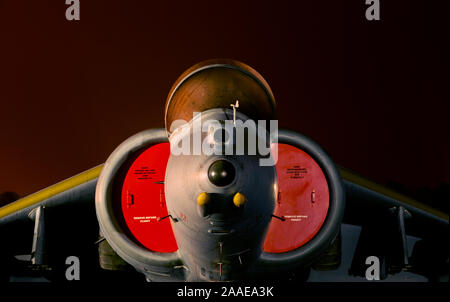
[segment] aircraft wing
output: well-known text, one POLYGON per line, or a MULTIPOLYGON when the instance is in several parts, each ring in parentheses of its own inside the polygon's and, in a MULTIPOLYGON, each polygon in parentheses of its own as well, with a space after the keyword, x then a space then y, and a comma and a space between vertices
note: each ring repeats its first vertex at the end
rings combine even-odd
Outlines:
MULTIPOLYGON (((41 274, 49 278, 62 278, 67 257, 74 255, 79 257, 85 269, 84 279, 95 278, 106 272, 102 268, 129 272, 129 266, 117 256, 99 234, 99 228, 95 210, 95 192, 97 180, 104 165, 100 165, 0 208, 0 236, 3 242, 0 257, 3 278, 13 275, 41 274), (19 260, 16 255, 28 255, 32 258, 19 260)), ((362 227, 355 251, 342 246, 340 254, 349 252, 352 256, 352 263, 349 274, 362 277, 366 268, 365 261, 369 256, 376 256, 382 259, 385 276, 401 271, 410 271, 433 278, 448 274, 448 215, 373 182, 343 168, 339 168, 345 190, 346 200, 346 208, 343 223, 362 227), (407 240, 412 236, 417 239, 413 251, 408 251, 407 240)), ((316 267, 320 267, 320 259, 324 259, 323 255, 317 255, 316 267)), ((327 267, 327 263, 322 261, 322 269, 327 267)))
MULTIPOLYGON (((94 270, 98 270, 98 247, 95 243, 99 238, 99 230, 95 210, 95 188, 102 164, 91 169, 60 182, 47 188, 6 205, 0 208, 0 237, 3 241, 0 258, 1 266, 0 275, 2 279, 9 279, 13 276, 20 281, 23 276, 30 277, 44 277, 48 279, 54 278, 59 279, 64 278, 64 270, 67 257, 75 255, 83 262, 94 270)), ((84 277, 88 278, 90 274, 86 273, 84 277)))

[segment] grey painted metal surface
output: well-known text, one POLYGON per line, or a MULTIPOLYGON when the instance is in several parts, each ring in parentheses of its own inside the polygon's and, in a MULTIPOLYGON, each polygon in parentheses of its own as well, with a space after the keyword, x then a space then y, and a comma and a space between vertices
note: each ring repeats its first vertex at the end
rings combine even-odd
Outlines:
POLYGON ((448 227, 449 221, 433 214, 413 206, 400 201, 367 188, 361 185, 348 181, 344 180, 346 195, 349 203, 356 205, 362 205, 366 207, 370 207, 379 208, 383 207, 387 208, 394 207, 402 207, 411 213, 412 219, 417 219, 443 227, 448 227))
POLYGON ((33 210, 34 214, 33 216, 35 224, 34 227, 33 240, 32 244, 31 259, 32 264, 36 264, 40 265, 45 264, 46 257, 45 244, 45 206, 39 206, 33 210))
MULTIPOLYGON (((172 225, 180 252, 181 258, 190 271, 188 281, 234 280, 243 278, 250 266, 256 262, 262 252, 262 247, 267 230, 275 205, 277 193, 277 180, 275 166, 260 166, 260 155, 207 155, 203 154, 197 155, 170 155, 167 166, 165 182, 165 193, 168 210, 172 217, 176 218, 177 222, 172 221, 172 225), (216 186, 208 177, 208 170, 211 165, 219 160, 223 160, 231 164, 236 171, 234 180, 226 186, 216 186), (237 207, 233 202, 233 196, 237 193, 245 194, 247 202, 241 207, 237 207), (197 197, 205 191, 211 198, 210 202, 203 206, 197 205, 197 197)), ((211 121, 231 120, 233 116, 232 110, 212 109, 202 113, 201 120, 202 125, 206 125, 211 121)), ((171 144, 175 141, 180 141, 187 136, 191 142, 194 141, 194 120, 182 128, 178 128, 170 137, 171 144)), ((214 141, 214 132, 202 132, 201 141, 214 141)), ((219 149, 226 148, 228 144, 236 145, 236 140, 227 139, 222 143, 214 145, 219 149)), ((239 113, 236 118, 244 121, 248 118, 239 113)), ((222 131, 215 127, 214 131, 222 131)), ((264 140, 267 133, 263 132, 264 140)), ((229 133, 228 139, 234 134, 229 133)), ((249 130, 250 136, 253 130, 249 130)))
POLYGON ((76 203, 81 205, 84 204, 87 206, 93 206, 93 202, 95 197, 95 190, 97 182, 97 179, 94 179, 77 186, 76 186, 43 201, 13 213, 7 216, 0 219, 0 226, 13 222, 29 220, 29 215, 32 210, 40 206, 51 207, 56 207, 68 205, 76 203))
MULTIPOLYGON (((361 226, 343 223, 341 226, 342 242, 342 260, 340 265, 336 270, 324 271, 320 271, 312 269, 306 282, 366 282, 370 283, 379 282, 426 282, 428 281, 426 277, 410 272, 401 272, 394 275, 389 275, 385 280, 369 281, 365 277, 353 276, 348 273, 351 266, 354 253, 357 246, 361 230, 361 226)), ((409 252, 408 256, 411 256, 414 245, 420 238, 412 236, 407 236, 407 243, 409 252)))

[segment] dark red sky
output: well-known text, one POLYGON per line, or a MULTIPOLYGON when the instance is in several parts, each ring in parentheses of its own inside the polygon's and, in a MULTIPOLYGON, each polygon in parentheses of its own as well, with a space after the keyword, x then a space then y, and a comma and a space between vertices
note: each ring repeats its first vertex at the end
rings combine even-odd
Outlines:
POLYGON ((368 22, 365 17, 365 0, 345 1, 210 1, 131 1, 81 0, 81 22, 65 21, 65 0, 39 1, 0 0, 0 192, 10 190, 26 195, 105 161, 114 148, 128 137, 147 128, 163 126, 164 102, 171 85, 186 68, 202 60, 219 57, 239 59, 257 69, 270 84, 277 100, 280 125, 306 134, 323 146, 337 163, 382 183, 394 181, 411 188, 436 186, 449 182, 449 25, 449 1, 381 1, 381 22, 368 22))

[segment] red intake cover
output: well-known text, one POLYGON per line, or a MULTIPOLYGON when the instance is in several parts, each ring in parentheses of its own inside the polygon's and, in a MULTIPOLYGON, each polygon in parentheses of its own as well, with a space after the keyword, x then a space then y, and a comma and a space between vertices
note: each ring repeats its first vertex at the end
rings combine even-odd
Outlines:
POLYGON ((126 224, 134 237, 145 247, 152 251, 159 252, 174 252, 178 249, 169 218, 158 221, 158 219, 168 215, 164 193, 164 183, 167 162, 170 154, 170 143, 160 143, 149 148, 139 155, 137 159, 132 164, 125 177, 121 194, 121 205, 126 224))
POLYGON ((329 192, 326 178, 320 167, 313 158, 303 151, 290 145, 284 144, 278 144, 278 161, 276 165, 276 169, 278 178, 278 198, 274 214, 285 219, 285 221, 275 218, 272 219, 264 245, 264 251, 271 253, 281 253, 293 250, 303 245, 313 238, 322 226, 326 218, 329 206, 329 192))

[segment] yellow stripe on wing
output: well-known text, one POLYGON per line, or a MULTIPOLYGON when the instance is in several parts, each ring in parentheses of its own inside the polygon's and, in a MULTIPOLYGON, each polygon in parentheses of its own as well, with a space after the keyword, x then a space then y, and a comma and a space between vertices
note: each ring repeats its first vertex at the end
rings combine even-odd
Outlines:
MULTIPOLYGON (((45 200, 65 191, 89 181, 98 178, 103 167, 103 164, 102 164, 49 187, 4 206, 0 208, 0 218, 4 217, 45 200)), ((426 205, 387 188, 360 176, 349 171, 343 168, 338 168, 343 179, 362 186, 401 202, 428 212, 438 217, 449 220, 449 216, 442 212, 426 205)))
POLYGON ((433 208, 427 205, 410 198, 367 179, 360 176, 344 168, 339 167, 339 171, 343 179, 384 195, 398 201, 417 208, 443 219, 449 220, 449 216, 447 214, 433 208))
POLYGON ((65 191, 87 182, 96 178, 98 178, 103 167, 103 164, 74 176, 42 190, 27 196, 11 203, 0 208, 0 219, 13 213, 43 201, 65 191))

